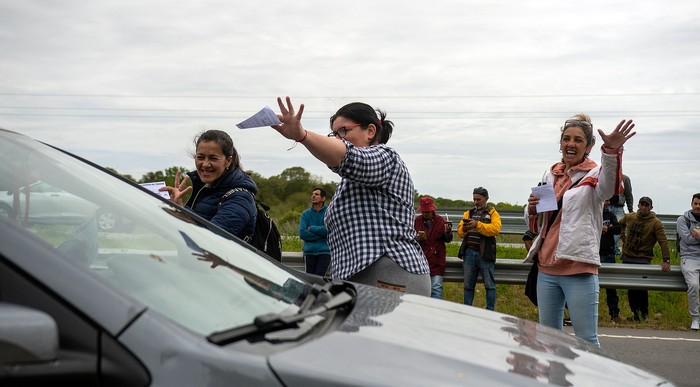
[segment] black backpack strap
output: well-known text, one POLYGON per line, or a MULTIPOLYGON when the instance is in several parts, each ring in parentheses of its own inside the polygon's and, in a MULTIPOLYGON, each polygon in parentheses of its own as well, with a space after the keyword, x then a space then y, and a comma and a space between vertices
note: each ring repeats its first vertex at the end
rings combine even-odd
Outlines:
MULTIPOLYGON (((237 192, 248 192, 251 196, 255 206, 255 204, 259 202, 255 199, 255 195, 249 190, 241 187, 237 187, 231 189, 224 194, 220 200, 218 204, 219 209, 225 200, 226 201, 231 195, 232 195, 237 192)), ((252 235, 246 235, 241 238, 245 241, 249 243, 252 239, 252 235)))
POLYGON ((222 203, 228 199, 233 193, 238 192, 248 192, 252 197, 255 202, 255 196, 252 192, 247 189, 241 187, 237 187, 231 189, 225 193, 222 197, 219 202, 218 207, 221 207, 222 203))
POLYGON ((250 193, 253 198, 255 204, 260 206, 264 211, 269 211, 270 207, 264 203, 255 198, 255 194, 253 194, 250 190, 240 187, 236 187, 226 192, 220 200, 218 206, 220 207, 224 201, 228 199, 233 193, 238 192, 246 192, 250 193))

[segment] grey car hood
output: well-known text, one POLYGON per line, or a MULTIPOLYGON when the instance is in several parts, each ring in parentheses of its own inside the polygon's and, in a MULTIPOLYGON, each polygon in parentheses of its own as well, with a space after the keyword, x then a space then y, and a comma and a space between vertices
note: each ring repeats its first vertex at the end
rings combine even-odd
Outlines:
POLYGON ((652 374, 608 357, 604 352, 565 333, 541 326, 533 322, 494 312, 421 296, 407 295, 358 285, 358 298, 356 306, 340 329, 298 347, 272 355, 269 360, 271 367, 286 386, 335 385, 357 386, 398 385, 443 386, 448 385, 534 385, 544 383, 567 386, 576 385, 628 385, 633 386, 672 385, 666 381, 652 374))

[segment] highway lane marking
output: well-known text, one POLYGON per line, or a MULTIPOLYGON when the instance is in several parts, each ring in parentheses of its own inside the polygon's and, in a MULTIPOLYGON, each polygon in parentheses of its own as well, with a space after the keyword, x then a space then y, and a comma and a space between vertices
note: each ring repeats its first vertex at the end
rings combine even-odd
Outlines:
POLYGON ((696 339, 679 337, 669 337, 645 336, 623 335, 599 334, 598 335, 599 337, 618 338, 631 339, 652 340, 675 341, 677 341, 700 342, 700 339, 696 339))

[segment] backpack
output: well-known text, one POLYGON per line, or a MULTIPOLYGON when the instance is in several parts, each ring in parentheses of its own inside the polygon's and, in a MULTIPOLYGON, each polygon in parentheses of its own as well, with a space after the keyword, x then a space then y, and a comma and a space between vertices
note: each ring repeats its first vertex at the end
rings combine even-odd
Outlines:
MULTIPOLYGON (((681 240, 680 236, 678 232, 677 231, 675 235, 676 239, 676 257, 680 257, 681 253, 681 240)), ((690 229, 690 220, 683 216, 681 216, 685 218, 686 222, 688 229, 690 229)))
POLYGON ((234 188, 225 193, 219 202, 219 206, 235 192, 239 192, 244 191, 250 193, 256 205, 257 213, 253 236, 252 237, 246 236, 244 240, 265 254, 281 263, 282 252, 281 243, 281 236, 275 223, 266 211, 269 211, 270 207, 256 199, 253 193, 246 189, 240 188, 234 188))

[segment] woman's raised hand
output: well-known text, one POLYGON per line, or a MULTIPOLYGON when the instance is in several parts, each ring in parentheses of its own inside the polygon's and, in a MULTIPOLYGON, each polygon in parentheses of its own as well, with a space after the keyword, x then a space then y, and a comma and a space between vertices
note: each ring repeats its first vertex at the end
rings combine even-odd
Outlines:
POLYGON ((186 194, 192 190, 192 185, 187 186, 187 182, 189 181, 189 176, 186 175, 181 181, 181 172, 177 170, 173 187, 169 186, 161 187, 158 191, 167 191, 170 196, 170 200, 177 204, 181 206, 183 205, 183 198, 186 194))
POLYGON ((297 114, 288 95, 286 98, 286 107, 280 96, 277 99, 281 114, 276 115, 282 123, 282 124, 271 126, 285 137, 296 141, 305 137, 305 130, 301 123, 301 119, 304 108, 303 104, 300 105, 297 114))
POLYGON ((636 134, 636 132, 631 132, 635 125, 632 120, 622 120, 617 126, 611 133, 606 135, 602 130, 603 129, 598 129, 598 132, 602 139, 606 148, 618 150, 624 143, 636 134))

